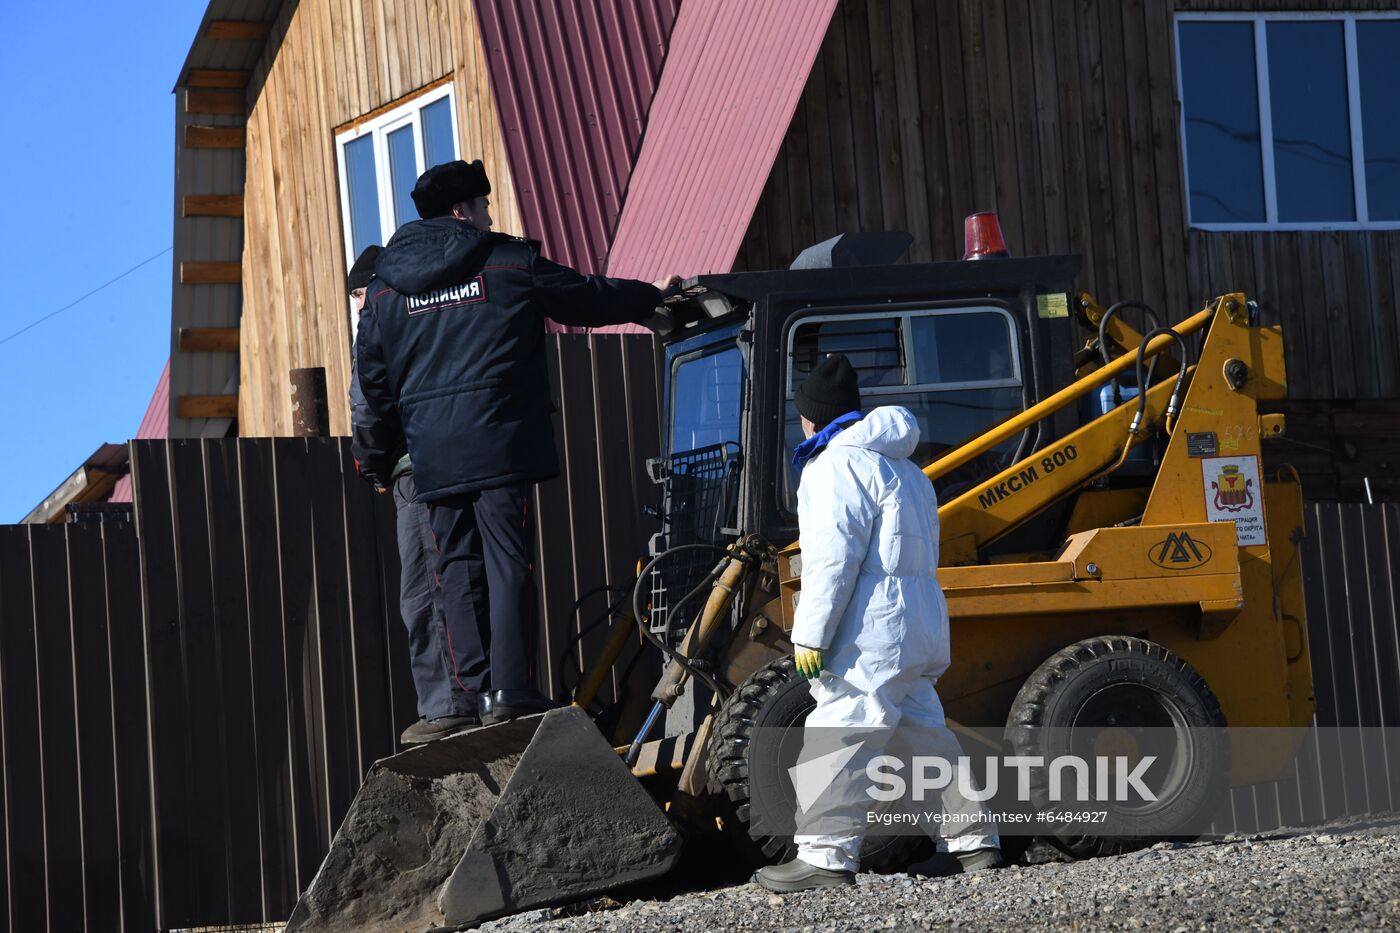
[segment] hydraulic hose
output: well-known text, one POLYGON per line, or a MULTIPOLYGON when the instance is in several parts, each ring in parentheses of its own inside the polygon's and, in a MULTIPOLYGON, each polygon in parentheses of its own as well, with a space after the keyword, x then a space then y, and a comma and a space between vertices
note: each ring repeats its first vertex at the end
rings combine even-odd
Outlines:
POLYGON ((1165 413, 1168 425, 1172 423, 1181 409, 1182 394, 1187 370, 1188 349, 1183 337, 1173 329, 1157 327, 1145 335, 1139 347, 1136 362, 1136 374, 1138 382, 1138 404, 1136 413, 1129 430, 1130 435, 1136 435, 1145 416, 1147 391, 1150 387, 1158 356, 1153 356, 1150 361, 1146 361, 1146 351, 1151 340, 1160 335, 1168 336, 1175 340, 1181 352, 1180 364, 1173 389, 1165 413))
MULTIPOLYGON (((697 594, 713 586, 731 560, 728 549, 716 545, 700 544, 687 544, 670 548, 653 557, 640 571, 633 593, 633 607, 635 620, 643 637, 683 670, 707 685, 717 697, 724 698, 727 694, 716 679, 690 662, 685 656, 654 635, 645 621, 646 615, 643 610, 643 587, 652 569, 665 558, 681 551, 701 549, 722 552, 725 556, 696 587, 686 594, 670 611, 674 614, 697 594)), ((669 703, 657 699, 653 703, 646 719, 624 756, 623 761, 629 768, 635 765, 643 745, 669 703)))
MULTIPOLYGON (((670 548, 653 557, 641 570, 633 594, 633 607, 635 620, 643 637, 670 660, 678 664, 692 676, 703 682, 718 696, 723 697, 726 693, 718 682, 706 672, 691 664, 689 660, 652 633, 645 621, 648 617, 643 606, 643 584, 648 580, 650 571, 661 561, 669 556, 683 551, 704 549, 728 555, 727 549, 718 545, 702 544, 686 544, 670 548)), ((680 605, 705 586, 712 585, 722 569, 722 563, 698 586, 682 599, 680 605)))
POLYGON ((1160 328, 1160 323, 1154 311, 1143 302, 1131 300, 1116 302, 1108 308, 1100 320, 1098 327, 1099 348, 1104 364, 1111 362, 1108 351, 1107 338, 1107 326, 1111 318, 1115 316, 1122 310, 1130 308, 1140 309, 1143 313, 1145 320, 1150 323, 1152 331, 1160 328))
POLYGON ((727 557, 718 562, 692 590, 688 592, 676 603, 667 610, 669 618, 678 618, 684 620, 686 617, 682 610, 692 600, 703 592, 710 591, 727 566, 729 560, 727 557))
POLYGON ((621 597, 611 602, 603 614, 586 623, 580 622, 579 628, 566 642, 562 648, 559 656, 557 682, 563 696, 572 693, 565 680, 565 672, 568 667, 574 667, 581 678, 584 673, 573 659, 574 650, 586 635, 608 621, 622 604, 622 598, 626 597, 627 591, 624 587, 614 584, 604 584, 587 591, 576 599, 569 612, 569 618, 576 618, 585 602, 596 594, 608 592, 621 597))
MULTIPOLYGON (((1133 300, 1116 302, 1108 308, 1101 318, 1098 327, 1098 342, 1100 354, 1105 366, 1110 363, 1107 335, 1107 326, 1112 318, 1125 309, 1134 308, 1142 311, 1146 322, 1150 324, 1150 329, 1154 331, 1160 328, 1160 323, 1154 311, 1145 303, 1133 300)), ((1118 380, 1116 376, 1112 381, 1115 407, 1123 402, 1118 380)), ((1139 393, 1143 390, 1139 382, 1139 393)))
POLYGON ((1110 466, 1088 480, 1086 484, 1097 482, 1119 469, 1126 461, 1146 415, 1147 397, 1157 360, 1156 354, 1149 361, 1145 359, 1149 344, 1158 336, 1167 336, 1175 340, 1181 352, 1180 364, 1166 410, 1166 427, 1169 434, 1175 418, 1181 408, 1182 395, 1187 369, 1187 346, 1182 336, 1173 329, 1157 327, 1147 333, 1139 345, 1135 362, 1138 387, 1137 408, 1117 460, 1110 466))

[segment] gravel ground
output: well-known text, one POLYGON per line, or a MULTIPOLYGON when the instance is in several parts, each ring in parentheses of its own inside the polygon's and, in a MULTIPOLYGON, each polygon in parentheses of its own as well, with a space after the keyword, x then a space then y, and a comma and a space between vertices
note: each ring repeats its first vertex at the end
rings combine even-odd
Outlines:
POLYGON ((645 930, 649 933, 701 930, 797 931, 931 930, 949 924, 965 929, 1192 930, 1209 927, 1314 930, 1400 928, 1400 820, 1337 831, 1243 837, 1189 844, 1160 844, 1152 849, 1121 856, 1071 863, 1055 862, 939 879, 860 875, 857 886, 775 896, 752 883, 655 901, 634 901, 571 917, 561 910, 541 910, 485 924, 488 933, 571 933, 645 930))

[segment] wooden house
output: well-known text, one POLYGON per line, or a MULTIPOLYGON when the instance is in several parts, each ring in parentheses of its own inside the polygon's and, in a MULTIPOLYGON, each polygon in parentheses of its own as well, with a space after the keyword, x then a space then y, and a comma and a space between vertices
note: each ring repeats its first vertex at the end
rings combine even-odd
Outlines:
POLYGON ((385 240, 413 212, 404 194, 420 169, 450 157, 483 158, 491 175, 497 229, 543 239, 547 255, 589 271, 640 276, 785 266, 802 247, 846 230, 905 229, 915 235, 910 260, 960 257, 963 215, 996 209, 1014 253, 1082 253, 1081 287, 1105 302, 1136 298, 1176 321, 1220 291, 1245 290, 1286 330, 1290 379, 1288 457, 1301 467, 1314 498, 1394 495, 1400 413, 1400 299, 1392 266, 1400 251, 1400 109, 1389 91, 1400 77, 1400 15, 1383 0, 604 0, 522 4, 507 0, 212 0, 177 87, 176 269, 170 395, 172 436, 290 434, 289 369, 320 365, 328 376, 331 433, 347 433, 346 382, 352 336, 343 275, 361 245, 385 240))

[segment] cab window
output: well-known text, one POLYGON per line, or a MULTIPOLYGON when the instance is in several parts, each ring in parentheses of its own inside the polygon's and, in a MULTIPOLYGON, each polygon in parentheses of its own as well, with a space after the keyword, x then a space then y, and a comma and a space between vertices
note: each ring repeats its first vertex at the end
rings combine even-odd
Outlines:
POLYGON ((671 408, 669 453, 673 455, 715 445, 739 442, 743 386, 743 361, 739 348, 731 341, 684 358, 674 366, 670 396, 671 408))
MULTIPOLYGON (((801 319, 789 329, 782 497, 788 510, 795 513, 798 473, 791 463, 791 453, 803 438, 800 420, 792 400, 794 391, 826 355, 845 353, 858 373, 864 411, 888 405, 907 407, 919 421, 920 439, 912 459, 923 467, 949 450, 1023 409, 1024 393, 1019 349, 1012 315, 1000 307, 973 307, 895 313, 891 315, 826 315, 801 319)), ((1021 438, 1010 439, 936 483, 941 502, 945 501, 978 480, 1011 465, 1021 438)))

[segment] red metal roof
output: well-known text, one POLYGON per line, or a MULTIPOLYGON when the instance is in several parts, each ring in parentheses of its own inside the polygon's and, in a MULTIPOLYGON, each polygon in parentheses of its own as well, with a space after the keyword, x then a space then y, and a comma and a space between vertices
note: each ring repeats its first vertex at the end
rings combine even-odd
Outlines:
MULTIPOLYGON (((169 437, 169 394, 170 364, 167 360, 150 401, 136 433, 135 439, 157 439, 169 437)), ((131 502, 133 497, 132 480, 129 474, 119 479, 109 501, 117 503, 131 502)))
POLYGON ((746 0, 686 0, 675 26, 664 71, 651 110, 644 143, 633 174, 608 261, 609 275, 640 278, 728 271, 732 265, 797 106, 836 5, 836 0, 804 0, 800 3, 746 0))
POLYGON ((135 435, 135 439, 162 439, 169 436, 169 388, 170 364, 168 359, 159 378, 151 400, 135 435))
POLYGON ((601 271, 637 153, 680 0, 551 0, 545 3, 510 0, 475 0, 499 118, 507 135, 505 143, 527 235, 542 240, 544 255, 584 272, 601 271))

